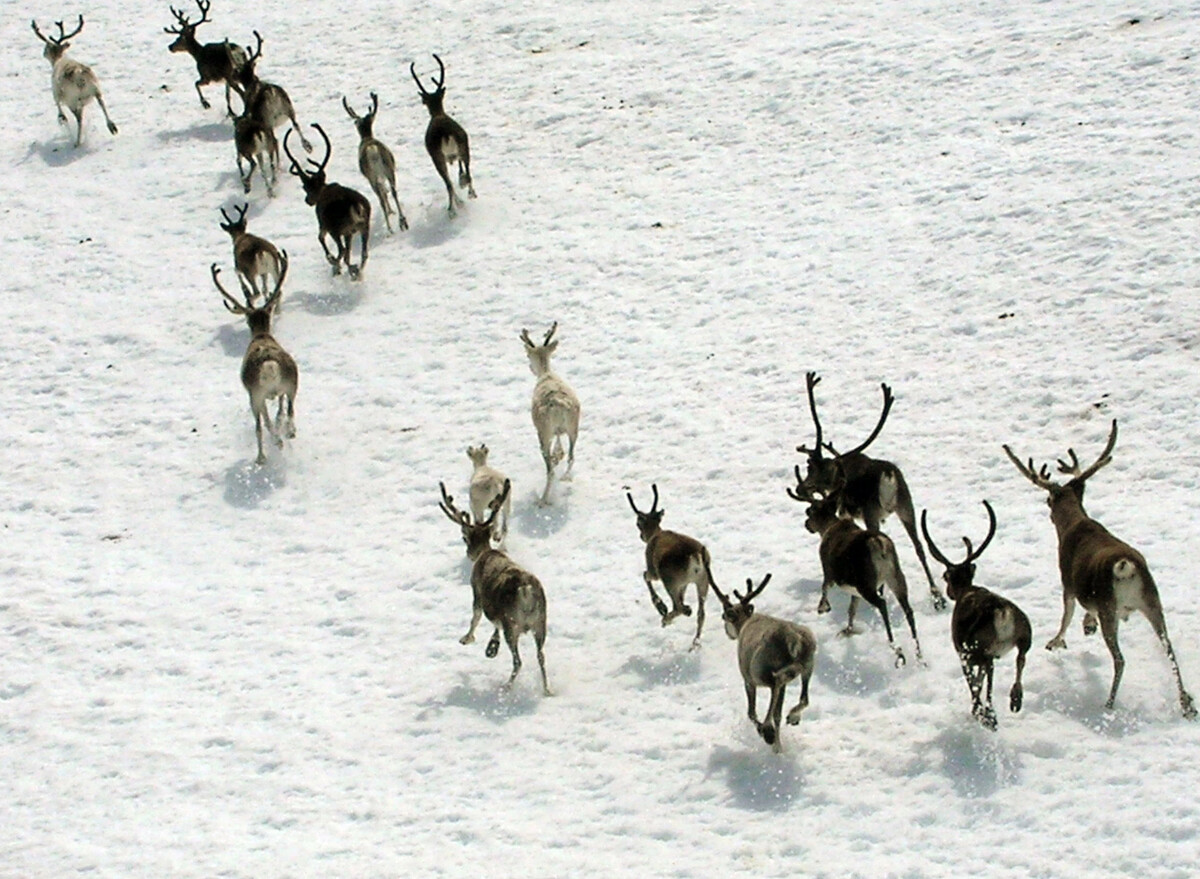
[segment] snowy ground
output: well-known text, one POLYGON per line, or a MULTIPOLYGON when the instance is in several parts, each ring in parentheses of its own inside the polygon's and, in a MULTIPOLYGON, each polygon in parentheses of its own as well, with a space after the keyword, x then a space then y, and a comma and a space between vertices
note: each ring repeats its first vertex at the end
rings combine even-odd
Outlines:
POLYGON ((275 334, 301 364, 296 439, 260 469, 238 370, 248 331, 222 308, 208 265, 232 266, 217 210, 242 201, 219 87, 201 110, 191 59, 167 53, 168 5, 97 0, 71 53, 96 68, 120 133, 112 138, 92 106, 78 152, 54 117, 47 66, 27 19, 73 18, 75 8, 14 8, 1 24, 0 145, 6 166, 3 471, 4 587, 0 596, 0 765, 6 766, 0 876, 763 876, 1192 877, 1200 863, 1200 726, 1181 720, 1167 664, 1142 618, 1121 629, 1128 667, 1115 711, 1102 709, 1112 667, 1102 643, 1070 630, 1067 652, 1044 652, 1061 614, 1053 529, 1040 493, 1003 458, 1001 442, 1037 460, 1099 454, 1112 417, 1122 425, 1114 462, 1091 482, 1087 509, 1146 554, 1158 580, 1186 683, 1200 690, 1195 438, 1200 124, 1197 4, 917 4, 459 3, 215 4, 202 40, 266 38, 260 74, 289 88, 303 123, 321 122, 334 141, 331 177, 368 191, 355 166, 356 134, 339 104, 381 94, 376 134, 394 147, 410 231, 387 238, 376 204, 373 252, 361 284, 329 276, 297 180, 270 201, 255 180, 249 228, 287 248, 293 261, 275 334), (890 520, 914 593, 927 665, 893 669, 877 618, 855 639, 837 639, 846 599, 818 618, 818 548, 784 489, 811 429, 802 388, 805 369, 818 369, 828 439, 852 446, 875 424, 882 380, 898 398, 875 453, 899 462, 944 549, 985 531, 984 497, 996 507, 1000 527, 978 576, 1023 607, 1035 626, 1024 710, 990 733, 973 724, 944 613, 933 612, 912 547, 890 520), (691 620, 660 628, 641 581, 642 550, 623 491, 646 503, 656 481, 670 526, 705 540, 723 586, 774 573, 759 609, 812 626, 821 644, 810 709, 773 756, 747 721, 741 683, 713 604, 702 649, 690 654, 691 620), (540 696, 532 653, 514 691, 500 691, 509 663, 458 643, 471 613, 461 540, 436 506, 439 479, 465 503, 469 444, 482 441, 515 482, 511 554, 541 577, 549 595, 551 699, 540 696), (557 368, 584 401, 576 476, 545 511, 520 328, 539 334, 559 321, 557 368), (453 222, 421 141, 426 118, 407 68, 434 73, 433 51, 446 61, 447 108, 470 132, 478 198, 453 222))

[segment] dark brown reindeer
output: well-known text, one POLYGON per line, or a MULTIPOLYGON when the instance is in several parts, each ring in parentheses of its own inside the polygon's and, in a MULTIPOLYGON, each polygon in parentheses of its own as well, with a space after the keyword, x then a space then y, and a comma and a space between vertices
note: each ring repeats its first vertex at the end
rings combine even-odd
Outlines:
POLYGON ((294 400, 298 387, 298 369, 294 360, 273 337, 270 331, 272 312, 281 295, 283 281, 287 271, 287 255, 285 250, 281 255, 282 269, 274 290, 263 305, 257 308, 252 305, 252 292, 239 276, 245 302, 240 302, 228 293, 219 281, 219 268, 215 262, 211 268, 214 283, 223 296, 223 304, 231 313, 245 317, 252 336, 243 359, 241 379, 249 395, 251 408, 254 415, 258 450, 256 464, 266 464, 262 440, 262 430, 264 422, 279 448, 283 448, 283 437, 295 437, 294 400), (277 397, 279 401, 277 413, 273 424, 268 411, 268 401, 277 397))
POLYGON ((343 97, 343 107, 354 123, 360 138, 358 158, 360 171, 369 182, 381 205, 388 230, 393 231, 390 216, 392 212, 388 200, 389 190, 394 204, 400 230, 408 230, 408 225, 396 192, 395 173, 395 159, 390 149, 373 135, 373 125, 378 109, 378 95, 371 91, 371 110, 364 116, 359 116, 350 106, 347 99, 343 97))
POLYGON ((780 738, 782 710, 787 685, 798 677, 801 681, 801 695, 796 705, 787 714, 787 724, 796 725, 800 722, 802 711, 809 706, 809 682, 814 669, 817 644, 812 631, 804 626, 755 612, 752 602, 765 588, 771 578, 769 572, 757 588, 748 577, 746 595, 733 591, 738 604, 731 602, 713 582, 713 590, 722 604, 724 626, 727 636, 738 642, 738 662, 748 702, 748 716, 765 742, 777 753, 781 750, 780 738), (758 687, 767 687, 772 691, 765 721, 759 721, 756 710, 756 696, 758 687))
POLYGON ((529 631, 534 637, 545 696, 551 696, 545 669, 544 646, 547 631, 545 593, 539 580, 510 559, 503 550, 492 548, 492 525, 497 512, 504 504, 511 490, 511 483, 506 480, 503 491, 489 504, 489 512, 486 519, 473 521, 470 513, 457 510, 443 483, 439 483, 442 499, 439 506, 448 518, 460 526, 468 557, 473 563, 471 579, 473 598, 472 617, 468 632, 459 641, 465 645, 475 641, 475 630, 482 615, 496 627, 484 652, 489 659, 498 655, 501 630, 513 657, 513 671, 505 686, 512 686, 522 665, 518 650, 518 637, 529 631))
POLYGON ((1012 712, 1020 712, 1023 700, 1022 674, 1032 641, 1032 629, 1028 618, 1014 602, 974 584, 975 562, 990 544, 996 529, 996 517, 991 505, 983 500, 989 519, 989 531, 977 549, 968 538, 962 537, 967 553, 962 562, 951 562, 936 546, 928 531, 926 511, 922 511, 921 529, 933 557, 946 568, 944 575, 947 596, 955 603, 951 621, 951 634, 972 699, 972 713, 987 729, 997 729, 997 720, 992 698, 994 662, 1016 647, 1017 652, 1015 678, 1010 694, 1009 707, 1012 712))
POLYGON ((1190 720, 1198 716, 1192 697, 1185 689, 1168 633, 1157 587, 1142 554, 1113 535, 1084 511, 1083 500, 1086 481, 1110 462, 1117 437, 1117 422, 1114 418, 1106 447, 1094 463, 1086 469, 1081 468, 1073 448, 1067 450, 1071 463, 1058 459, 1058 471, 1072 478, 1063 485, 1051 480, 1048 464, 1036 470, 1032 458, 1024 465, 1006 444, 1003 450, 1021 473, 1035 485, 1047 492, 1050 515, 1057 532, 1064 607, 1060 629, 1046 646, 1049 651, 1066 647, 1065 635, 1078 601, 1084 608, 1083 632, 1090 635, 1099 627, 1113 660, 1114 674, 1106 708, 1113 708, 1125 665, 1118 641, 1119 623, 1138 610, 1148 619, 1164 648, 1172 668, 1183 715, 1190 720))
MULTIPOLYGON (((241 279, 245 281, 256 296, 266 298, 271 285, 278 286, 283 270, 283 263, 279 250, 270 241, 247 232, 246 216, 248 203, 234 208, 238 215, 236 220, 229 217, 224 208, 220 209, 224 222, 220 224, 221 229, 229 234, 232 242, 235 269, 241 279)), ((274 310, 277 314, 281 309, 282 297, 276 299, 274 310)))
POLYGON ((637 518, 637 528, 645 546, 646 569, 643 576, 653 604, 665 626, 681 615, 690 617, 692 610, 683 602, 687 585, 695 583, 698 605, 696 632, 692 644, 692 650, 699 646, 705 618, 705 601, 709 585, 713 585, 710 555, 705 546, 694 538, 660 528, 665 510, 658 509, 658 487, 652 484, 653 500, 651 510, 643 512, 637 508, 631 493, 627 492, 627 499, 637 518), (660 580, 673 604, 670 611, 652 586, 652 580, 660 580))
POLYGON ((819 552, 823 572, 822 591, 817 612, 826 613, 831 609, 828 597, 830 587, 840 587, 850 594, 847 625, 839 634, 843 637, 858 633, 854 624, 859 600, 865 601, 879 612, 883 620, 889 644, 895 653, 897 668, 907 662, 902 649, 895 643, 883 591, 885 586, 894 594, 907 620, 914 641, 917 659, 921 660, 921 652, 905 579, 897 558, 894 544, 888 536, 878 531, 864 530, 851 520, 838 515, 840 482, 827 493, 808 486, 802 478, 797 464, 795 468, 796 490, 787 489, 788 494, 796 501, 807 504, 805 528, 821 537, 819 552))
POLYGON ((77 122, 77 134, 74 147, 79 147, 82 139, 82 117, 84 106, 93 99, 97 101, 105 117, 108 129, 114 136, 119 130, 110 118, 95 75, 90 67, 69 57, 65 53, 70 46, 69 40, 80 33, 84 25, 84 19, 80 14, 77 26, 71 33, 66 33, 62 21, 55 22, 58 29, 58 36, 48 38, 41 33, 35 21, 31 22, 32 30, 45 45, 43 55, 52 65, 52 92, 58 112, 59 123, 66 123, 63 105, 70 109, 77 122))
POLYGON ((297 121, 293 104, 287 92, 279 85, 259 79, 256 72, 256 65, 262 54, 263 39, 258 31, 253 31, 257 46, 246 58, 244 63, 236 75, 236 79, 241 88, 244 98, 246 114, 272 130, 288 120, 300 139, 303 150, 311 153, 312 145, 305 137, 297 121))
POLYGON ((230 90, 236 91, 244 100, 245 96, 242 87, 236 80, 236 74, 246 59, 246 53, 241 47, 226 40, 221 42, 202 44, 197 41, 195 33, 198 26, 209 21, 208 14, 212 0, 197 0, 197 5, 201 13, 201 18, 195 22, 189 21, 184 13, 171 6, 171 11, 177 22, 177 27, 166 27, 163 32, 177 36, 168 49, 174 53, 189 53, 195 61, 198 74, 195 87, 203 107, 207 110, 211 106, 201 90, 201 86, 219 82, 224 83, 228 116, 235 117, 230 100, 230 90))
POLYGON ((425 145, 432 160, 447 189, 449 200, 448 211, 451 217, 456 215, 457 207, 462 205, 461 199, 456 192, 450 178, 449 167, 457 161, 459 174, 459 188, 465 187, 470 198, 476 197, 469 169, 470 163, 468 137, 463 127, 446 114, 443 106, 445 93, 444 83, 445 67, 440 58, 434 53, 434 58, 439 66, 439 77, 434 80, 433 92, 426 91, 415 70, 415 63, 410 65, 410 72, 419 89, 422 102, 428 108, 431 118, 425 133, 425 145))
POLYGON ((325 169, 331 154, 330 140, 318 123, 312 123, 325 142, 326 152, 322 161, 307 160, 316 170, 305 170, 288 149, 289 130, 284 139, 284 150, 291 163, 290 172, 300 177, 306 196, 306 204, 314 207, 319 227, 319 240, 334 274, 340 274, 343 261, 352 279, 359 279, 368 257, 368 246, 371 208, 368 200, 358 192, 340 184, 327 182, 325 169), (352 242, 355 235, 360 236, 360 263, 356 266, 351 263, 352 242), (336 256, 331 253, 326 243, 326 236, 332 236, 338 249, 336 256))
POLYGON ((909 489, 900 468, 891 462, 870 457, 863 452, 878 436, 888 417, 894 399, 889 385, 881 384, 884 402, 879 421, 866 440, 848 452, 840 453, 822 438, 822 429, 817 412, 814 391, 820 380, 816 373, 809 371, 806 376, 807 394, 816 435, 813 447, 797 446, 797 450, 807 456, 804 485, 827 493, 839 478, 843 478, 845 485, 840 493, 841 503, 839 515, 861 519, 868 531, 878 531, 882 523, 890 514, 895 513, 907 532, 928 580, 934 608, 939 611, 946 607, 946 600, 936 585, 917 532, 915 510, 909 489), (833 457, 825 457, 825 450, 833 457))

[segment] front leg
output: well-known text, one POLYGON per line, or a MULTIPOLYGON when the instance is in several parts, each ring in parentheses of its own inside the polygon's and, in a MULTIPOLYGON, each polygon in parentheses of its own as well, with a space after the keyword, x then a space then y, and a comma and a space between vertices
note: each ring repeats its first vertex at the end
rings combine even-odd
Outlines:
POLYGON ((831 584, 830 580, 827 578, 822 582, 821 595, 817 610, 819 614, 829 613, 832 608, 828 599, 828 594, 831 584))
MULTIPOLYGON (((203 109, 210 109, 211 105, 202 92, 200 87, 204 81, 199 79, 195 83, 195 88, 200 99, 203 109)), ((230 115, 232 115, 232 111, 230 107, 230 115)))
POLYGON ((468 632, 460 640, 460 644, 466 645, 474 642, 475 638, 475 630, 482 616, 482 607, 476 603, 473 607, 472 616, 468 632))
POLYGON ((63 111, 61 103, 58 99, 55 100, 57 111, 57 116, 59 123, 66 123, 66 117, 63 111))
POLYGON ((1064 592, 1063 600, 1064 606, 1060 628, 1056 636, 1049 641, 1046 645, 1047 650, 1053 650, 1068 647, 1065 639, 1065 635, 1073 616, 1075 610, 1076 600, 1074 596, 1064 592))
POLYGON ((340 274, 341 269, 339 262, 339 257, 335 257, 330 251, 326 242, 326 231, 322 228, 319 232, 319 241, 327 259, 332 268, 334 276, 340 274))
POLYGON ((748 704, 748 718, 755 724, 756 728, 760 725, 757 717, 756 706, 756 685, 746 682, 745 688, 748 704))

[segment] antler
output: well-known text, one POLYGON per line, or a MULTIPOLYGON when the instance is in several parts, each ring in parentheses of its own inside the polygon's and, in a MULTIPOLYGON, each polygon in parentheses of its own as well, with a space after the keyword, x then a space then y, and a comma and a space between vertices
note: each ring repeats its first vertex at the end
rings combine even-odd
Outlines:
POLYGON ((415 70, 415 62, 410 64, 410 72, 417 85, 419 90, 422 95, 426 95, 431 94, 426 91, 415 70))
POLYGON ((243 69, 248 69, 253 73, 253 67, 260 58, 262 53, 263 39, 258 31, 254 29, 253 34, 256 39, 256 47, 254 51, 248 53, 243 69))
POLYGON ((797 482, 796 489, 788 488, 784 489, 790 497, 800 503, 812 503, 822 499, 825 495, 818 497, 814 495, 814 490, 806 486, 800 471, 799 465, 794 465, 794 471, 797 482))
POLYGON ((225 290, 218 277, 220 270, 218 264, 214 262, 211 266, 211 272, 214 283, 224 298, 223 304, 232 313, 244 316, 250 306, 251 292, 246 286, 244 281, 239 277, 246 300, 244 304, 239 302, 225 290))
POLYGON ((657 509, 659 497, 657 485, 652 483, 653 500, 651 509, 647 512, 643 512, 637 508, 632 496, 631 492, 627 492, 627 498, 635 514, 640 515, 652 515, 657 509))
POLYGON ((543 343, 542 342, 543 347, 549 344, 557 329, 557 321, 555 321, 550 329, 546 334, 543 343))
POLYGON ((797 451, 806 454, 816 454, 819 458, 822 445, 822 430, 817 411, 814 390, 820 379, 816 372, 810 370, 806 375, 806 386, 811 415, 816 429, 816 439, 812 451, 803 445, 795 447, 797 451))
MULTIPOLYGON (((839 457, 846 457, 861 452, 875 440, 882 429, 890 411, 894 398, 890 387, 885 383, 881 383, 884 399, 884 405, 878 422, 874 429, 865 441, 850 451, 842 454, 834 453, 839 457)), ((832 447, 827 446, 832 452, 832 447)))
POLYGON ((177 22, 181 26, 177 29, 175 28, 164 28, 164 32, 178 35, 184 31, 189 29, 193 30, 201 24, 208 22, 208 12, 212 1, 206 2, 202 0, 197 0, 197 5, 202 14, 202 18, 193 23, 189 21, 185 13, 172 7, 169 7, 177 22))
POLYGON ((294 128, 289 128, 285 135, 283 145, 284 151, 291 162, 290 173, 301 177, 305 177, 305 173, 299 162, 292 154, 288 146, 288 140, 294 128))
POLYGON ((68 40, 80 33, 84 25, 84 20, 81 13, 78 18, 78 23, 75 29, 70 33, 65 33, 64 23, 60 21, 55 22, 59 32, 57 37, 48 38, 41 33, 36 24, 35 20, 30 22, 36 35, 44 42, 49 45, 61 46, 68 40))
POLYGON ((1009 458, 1022 474, 1038 487, 1048 491, 1058 488, 1058 484, 1051 480, 1048 465, 1043 464, 1040 471, 1035 470, 1032 458, 1028 459, 1028 464, 1023 464, 1016 456, 1008 445, 1004 443, 1002 447, 1009 458))
POLYGON ((324 141, 326 150, 323 160, 319 163, 310 158, 308 161, 317 167, 317 172, 319 173, 324 171, 331 155, 331 144, 328 137, 319 123, 312 123, 312 127, 316 129, 324 141))
POLYGON ((978 549, 973 549, 970 539, 965 536, 962 539, 966 547, 967 554, 964 560, 956 563, 949 560, 937 547, 929 533, 927 526, 927 510, 922 510, 921 523, 922 532, 931 554, 940 563, 948 568, 959 567, 973 562, 979 558, 990 543, 995 533, 997 521, 994 511, 989 502, 985 499, 983 503, 988 513, 989 519, 989 531, 978 549))
POLYGON ((443 481, 438 483, 441 490, 442 500, 439 504, 440 509, 453 521, 460 525, 471 525, 470 513, 459 511, 454 505, 452 496, 448 495, 443 481))
POLYGON ((242 222, 246 215, 248 208, 248 202, 240 206, 233 206, 239 215, 236 221, 230 218, 223 207, 219 209, 227 224, 236 225, 242 222))
POLYGON ((347 97, 343 96, 342 102, 343 106, 347 113, 356 123, 361 118, 354 112, 348 103, 347 97))
POLYGON ((370 96, 372 100, 372 107, 368 115, 368 116, 373 118, 377 113, 379 101, 378 96, 376 92, 371 92, 370 96))
POLYGON ((747 578, 747 594, 744 596, 735 590, 733 594, 739 600, 742 605, 747 605, 764 590, 773 575, 768 573, 757 588, 753 586, 753 582, 751 578, 747 578))
POLYGON ((511 489, 511 480, 506 478, 502 492, 493 499, 489 505, 489 513, 484 521, 480 524, 486 526, 490 526, 498 512, 503 505, 509 494, 511 489))
POLYGON ((286 250, 281 250, 279 262, 279 273, 274 290, 264 303, 262 307, 267 310, 272 309, 280 297, 283 285, 288 269, 289 262, 286 250))
POLYGON ((441 90, 443 86, 445 77, 445 68, 443 63, 437 54, 433 54, 434 59, 438 62, 440 72, 439 77, 435 82, 435 87, 437 90, 441 90))
POLYGON ((1072 447, 1067 450, 1072 463, 1068 464, 1061 459, 1057 461, 1059 471, 1072 476, 1075 480, 1085 481, 1106 465, 1112 461, 1111 453, 1115 445, 1117 434, 1117 420, 1113 419, 1110 434, 1105 448, 1094 463, 1084 471, 1080 473, 1080 466, 1075 452, 1072 447))

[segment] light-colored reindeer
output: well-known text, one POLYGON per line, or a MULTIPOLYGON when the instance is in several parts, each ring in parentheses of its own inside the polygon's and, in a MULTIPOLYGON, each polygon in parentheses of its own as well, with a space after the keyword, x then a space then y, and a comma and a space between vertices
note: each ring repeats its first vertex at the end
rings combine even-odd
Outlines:
POLYGON ((103 112, 109 132, 115 135, 118 131, 117 125, 110 118, 99 87, 97 78, 90 67, 69 57, 65 53, 70 46, 69 40, 80 33, 84 25, 83 15, 79 15, 77 27, 70 33, 66 33, 62 21, 56 22, 59 33, 57 37, 47 37, 42 34, 35 21, 31 22, 32 29, 45 45, 43 56, 52 64, 52 90, 58 113, 58 121, 65 124, 64 103, 76 118, 77 128, 75 147, 79 147, 82 139, 82 113, 87 103, 95 99, 103 112))
POLYGON ((559 344, 553 337, 558 326, 556 321, 545 335, 542 345, 536 345, 531 339, 527 330, 523 329, 520 337, 524 343, 531 371, 537 379, 532 397, 531 412, 546 469, 546 486, 539 502, 542 506, 549 504, 549 496, 555 467, 563 460, 562 435, 568 438, 567 471, 560 479, 569 480, 572 471, 581 410, 578 398, 568 384, 550 369, 550 359, 559 344))
POLYGON ((467 447, 466 454, 474 466, 469 488, 469 497, 472 514, 477 522, 483 520, 494 500, 504 494, 504 499, 498 513, 493 519, 493 538, 498 544, 502 545, 506 537, 511 510, 511 495, 505 493, 505 487, 511 484, 504 474, 488 464, 489 450, 485 443, 475 447, 467 447))
POLYGON ((390 216, 392 211, 388 199, 389 192, 397 214, 399 229, 408 230, 408 223, 405 217, 396 191, 395 174, 395 159, 390 149, 381 141, 373 135, 373 125, 378 109, 378 94, 371 92, 371 110, 361 118, 350 106, 347 99, 343 96, 343 107, 354 123, 360 138, 358 157, 360 171, 370 184, 380 202, 388 230, 393 231, 390 216))

